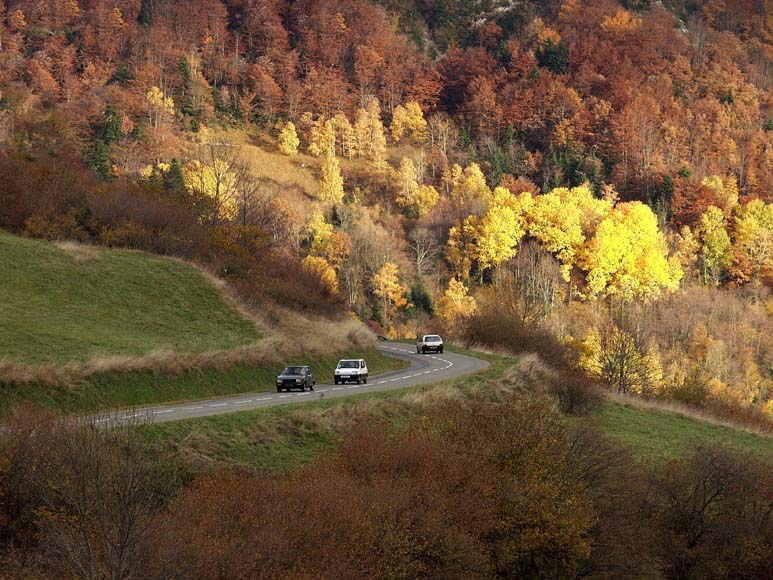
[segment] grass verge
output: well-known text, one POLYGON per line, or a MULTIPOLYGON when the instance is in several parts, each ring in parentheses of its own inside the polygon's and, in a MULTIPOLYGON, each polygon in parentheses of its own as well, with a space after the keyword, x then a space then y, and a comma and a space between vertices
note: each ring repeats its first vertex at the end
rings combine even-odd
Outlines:
MULTIPOLYGON (((155 373, 151 371, 124 373, 112 372, 95 374, 72 386, 52 386, 36 384, 11 386, 0 389, 0 415, 6 414, 14 405, 28 403, 40 408, 51 409, 70 414, 79 413, 89 413, 124 407, 139 407, 154 404, 174 402, 243 393, 267 391, 275 389, 275 378, 284 365, 258 365, 236 364, 226 369, 191 369, 175 374, 155 373)), ((339 358, 366 358, 371 374, 402 368, 409 365, 404 361, 388 357, 377 351, 350 351, 333 358, 318 358, 300 357, 290 362, 294 364, 307 364, 312 366, 317 383, 331 382, 334 368, 339 358)))

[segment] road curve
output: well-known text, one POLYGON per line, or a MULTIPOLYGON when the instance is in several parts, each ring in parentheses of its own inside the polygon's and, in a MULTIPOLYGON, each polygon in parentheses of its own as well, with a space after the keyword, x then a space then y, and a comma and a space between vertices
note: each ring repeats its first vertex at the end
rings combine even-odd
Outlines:
POLYGON ((141 417, 153 422, 164 422, 216 415, 272 406, 348 396, 355 394, 388 391, 432 383, 476 372, 489 366, 488 362, 469 356, 446 351, 442 354, 416 354, 414 345, 381 341, 376 348, 385 355, 409 361, 411 367, 370 376, 367 384, 360 385, 352 384, 337 385, 327 384, 317 384, 313 392, 264 392, 150 407, 92 417, 94 423, 112 423, 128 421, 141 417))

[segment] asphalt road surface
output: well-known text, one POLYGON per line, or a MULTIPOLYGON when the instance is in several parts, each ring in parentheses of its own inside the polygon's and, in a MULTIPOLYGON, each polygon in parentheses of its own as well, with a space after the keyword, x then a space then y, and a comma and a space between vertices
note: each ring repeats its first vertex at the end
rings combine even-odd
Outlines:
POLYGON ((488 367, 488 363, 480 359, 447 351, 442 354, 417 354, 413 345, 400 343, 380 342, 376 348, 385 355, 409 361, 409 368, 369 376, 368 383, 359 385, 351 383, 341 385, 317 384, 313 392, 308 391, 302 392, 297 391, 277 393, 272 384, 272 391, 158 406, 92 417, 94 423, 112 423, 126 421, 139 417, 155 422, 162 422, 209 416, 272 406, 348 396, 355 394, 387 391, 432 383, 476 372, 488 367))

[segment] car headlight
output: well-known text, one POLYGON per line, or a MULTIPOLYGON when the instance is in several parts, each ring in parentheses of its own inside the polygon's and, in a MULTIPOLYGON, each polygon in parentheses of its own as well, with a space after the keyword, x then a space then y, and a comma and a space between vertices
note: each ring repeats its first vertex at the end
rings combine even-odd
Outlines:
POLYGON ((299 384, 303 381, 300 379, 296 379, 296 384, 299 384))

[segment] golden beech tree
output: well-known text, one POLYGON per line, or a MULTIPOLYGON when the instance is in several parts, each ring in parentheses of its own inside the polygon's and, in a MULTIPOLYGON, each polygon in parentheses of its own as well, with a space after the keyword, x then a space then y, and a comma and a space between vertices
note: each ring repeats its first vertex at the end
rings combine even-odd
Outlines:
POLYGON ((474 256, 480 267, 481 271, 493 267, 514 257, 517 253, 518 246, 525 233, 525 212, 532 203, 532 196, 528 192, 516 197, 507 189, 498 186, 493 192, 486 211, 481 219, 475 219, 476 239, 474 250, 474 256))
POLYGON ((397 191, 396 202, 399 206, 404 208, 408 206, 412 205, 412 198, 418 186, 415 166, 412 160, 407 157, 403 157, 401 161, 398 169, 395 175, 397 183, 397 191))
POLYGON ((736 177, 731 175, 724 178, 714 175, 705 177, 700 184, 715 193, 714 204, 721 209, 726 217, 731 216, 733 209, 738 205, 739 195, 738 187, 736 177))
POLYGON ((213 153, 211 157, 192 160, 183 167, 183 180, 186 187, 191 194, 200 199, 206 200, 208 207, 207 215, 210 222, 217 226, 222 220, 232 220, 238 215, 238 178, 233 159, 213 153))
POLYGON ((421 144, 426 142, 428 137, 428 126, 421 108, 417 102, 408 102, 405 106, 399 105, 394 109, 392 120, 390 127, 390 131, 395 142, 400 142, 406 136, 415 144, 421 144))
POLYGON ((464 176, 463 168, 457 164, 446 166, 443 172, 441 180, 442 185, 446 194, 450 196, 452 191, 460 184, 464 176))
POLYGON ((351 250, 351 241, 349 237, 345 232, 337 231, 332 224, 326 222, 324 216, 319 212, 315 212, 311 217, 306 227, 310 244, 310 254, 317 256, 324 257, 335 270, 339 269, 348 256, 351 250))
POLYGON ((755 199, 737 208, 735 220, 735 243, 736 251, 744 258, 749 270, 748 275, 769 278, 773 275, 773 204, 767 204, 761 200, 755 199))
POLYGON ((293 123, 288 121, 282 128, 278 135, 279 149, 283 154, 292 156, 297 154, 300 141, 297 134, 295 126, 293 123))
POLYGON ((415 166, 411 159, 404 157, 396 174, 397 188, 396 204, 400 207, 406 210, 409 216, 414 217, 422 217, 428 214, 435 206, 438 203, 439 195, 436 189, 432 185, 419 184, 417 180, 415 166))
POLYGON ((357 143, 356 134, 354 128, 347 117, 343 112, 338 112, 331 120, 335 133, 335 141, 338 154, 351 160, 357 153, 356 147, 357 143))
POLYGON ((311 254, 319 256, 326 257, 330 255, 332 248, 332 243, 334 231, 334 226, 326 222, 322 213, 317 211, 313 213, 306 227, 310 241, 310 250, 311 254))
POLYGON ((301 263, 303 270, 317 278, 331 295, 337 295, 339 291, 338 279, 335 271, 325 258, 318 256, 309 255, 304 258, 301 263))
POLYGON ((327 154, 324 158, 321 168, 321 181, 317 196, 320 200, 335 203, 340 203, 344 198, 343 180, 340 170, 340 165, 338 159, 332 154, 327 154))
POLYGON ((335 155, 335 149, 336 135, 334 126, 332 121, 320 117, 311 125, 310 136, 309 151, 313 156, 328 155, 335 155))
POLYGON ((526 228, 528 234, 539 241, 547 251, 553 253, 561 264, 562 275, 568 283, 571 271, 576 262, 578 252, 588 236, 593 232, 600 220, 608 214, 613 204, 610 199, 595 199, 589 185, 585 184, 571 189, 557 188, 544 195, 535 197, 527 211, 526 228))
POLYGON ((378 297, 382 299, 382 305, 385 323, 389 324, 395 311, 409 306, 408 297, 408 288, 399 281, 399 270, 397 265, 387 261, 378 272, 373 277, 372 282, 374 294, 378 297))
POLYGON ((446 247, 446 256, 450 264, 455 275, 464 281, 468 281, 469 277, 476 245, 478 232, 478 218, 475 216, 468 216, 463 222, 451 227, 449 231, 449 236, 446 247))
POLYGON ((731 264, 731 245, 730 238, 725 225, 725 217, 722 210, 715 206, 709 206, 700 219, 698 230, 701 241, 701 257, 704 281, 718 284, 731 264))
POLYGON ((695 272, 695 267, 697 263, 700 249, 700 244, 698 239, 690 227, 685 225, 676 236, 675 244, 676 246, 675 257, 678 261, 683 272, 685 280, 690 280, 695 272))
POLYGON ((474 315, 477 308, 477 303, 473 297, 469 295, 469 288, 462 282, 456 279, 451 279, 447 288, 439 298, 436 304, 436 312, 447 328, 453 332, 458 332, 465 320, 474 315))
POLYGON ((387 147, 383 124, 381 120, 380 106, 377 99, 373 98, 368 101, 366 108, 358 110, 354 131, 356 142, 356 150, 358 155, 371 161, 379 172, 384 170, 386 166, 386 157, 387 147))
POLYGON ((157 130, 165 117, 173 114, 175 106, 173 99, 167 96, 157 87, 153 86, 146 94, 146 101, 148 105, 149 119, 150 124, 157 130))
POLYGON ((598 226, 594 236, 580 251, 578 264, 586 273, 586 295, 590 297, 615 295, 625 300, 657 298, 664 291, 675 291, 683 274, 676 259, 669 260, 668 251, 664 236, 658 229, 657 218, 649 207, 639 202, 619 203, 598 226))
POLYGON ((477 200, 486 201, 490 195, 491 191, 486 183, 485 177, 480 167, 477 163, 472 163, 466 168, 460 176, 458 169, 452 168, 450 175, 453 186, 450 193, 453 200, 458 203, 461 204, 477 200))

